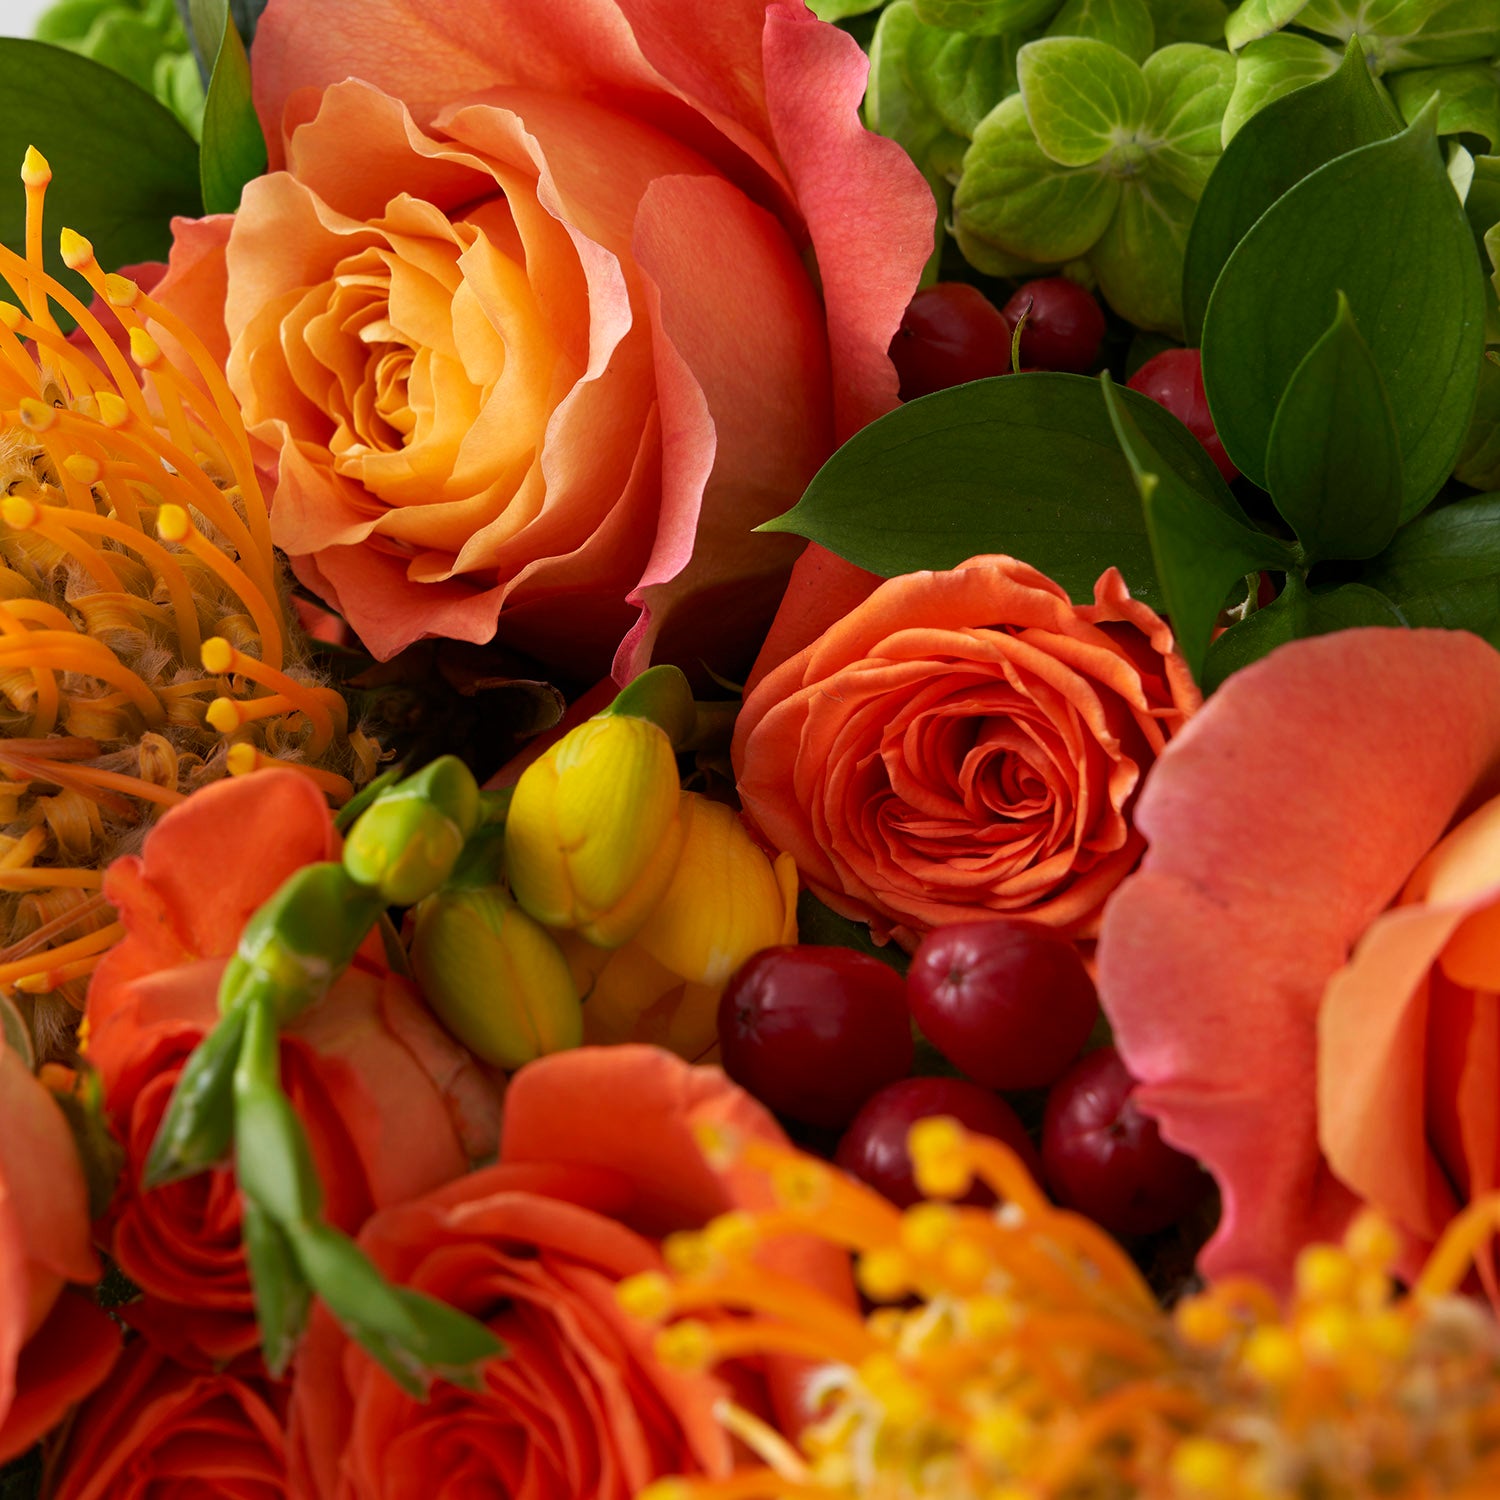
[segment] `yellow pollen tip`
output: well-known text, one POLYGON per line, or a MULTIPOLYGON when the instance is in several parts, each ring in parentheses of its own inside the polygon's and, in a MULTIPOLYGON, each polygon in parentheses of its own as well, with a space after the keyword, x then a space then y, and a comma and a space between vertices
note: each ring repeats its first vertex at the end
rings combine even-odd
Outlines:
POLYGON ((662 1273, 648 1272, 629 1277, 616 1287, 616 1302, 629 1316, 643 1322, 654 1323, 662 1322, 670 1315, 673 1305, 671 1282, 662 1273))
POLYGON ((659 1333, 654 1344, 658 1358, 671 1368, 691 1372, 700 1372, 709 1368, 714 1361, 714 1347, 710 1331, 706 1324, 698 1320, 688 1319, 675 1324, 659 1333))
POLYGON ((161 348, 144 328, 134 327, 129 330, 129 342, 132 359, 142 368, 149 368, 161 359, 161 348))
POLYGON ((1227 1340, 1236 1327, 1235 1320, 1227 1308, 1210 1296, 1201 1296, 1183 1300, 1174 1311, 1174 1320, 1179 1334, 1188 1344, 1201 1348, 1215 1347, 1227 1340))
POLYGON ((48 403, 32 397, 23 397, 18 403, 18 412, 23 425, 32 430, 40 432, 49 429, 56 420, 56 408, 48 403))
POLYGON ((1336 1303, 1316 1308, 1303 1320, 1299 1329, 1301 1347, 1309 1359, 1327 1363, 1335 1363, 1350 1351, 1355 1341, 1357 1320, 1351 1310, 1336 1303))
POLYGON ((1306 1302, 1328 1302, 1347 1298, 1354 1288, 1357 1272, 1356 1262, 1346 1251, 1331 1245, 1313 1245, 1302 1251, 1295 1263, 1295 1285, 1298 1296, 1306 1302))
POLYGON ((661 1246, 663 1256, 669 1268, 679 1276, 692 1277, 706 1274, 711 1267, 713 1258, 701 1235, 687 1232, 669 1234, 661 1246))
POLYGON ((1239 1465, 1238 1455, 1228 1444, 1210 1438, 1190 1437, 1178 1442, 1170 1461, 1170 1474, 1175 1483, 1190 1495, 1221 1496, 1232 1490, 1239 1465))
POLYGON ((171 504, 164 504, 159 508, 156 520, 157 535, 165 541, 180 543, 188 536, 192 529, 191 518, 185 508, 171 504))
POLYGON ((753 1217, 744 1211, 735 1211, 718 1216, 706 1225, 703 1234, 706 1245, 712 1253, 731 1260, 748 1259, 760 1241, 760 1235, 753 1217))
POLYGON ((18 331, 25 316, 21 308, 15 304, 0 300, 0 323, 10 332, 14 333, 18 331))
POLYGON ((110 273, 105 278, 105 291, 106 299, 112 307, 132 307, 140 295, 140 287, 132 280, 117 273, 110 273))
POLYGON ((736 1162, 742 1146, 736 1133, 722 1125, 704 1123, 692 1127, 694 1140, 710 1166, 718 1170, 725 1170, 736 1162))
POLYGON ((74 453, 65 457, 62 461, 62 466, 74 480, 87 486, 91 486, 98 482, 101 472, 101 466, 98 461, 84 454, 74 453))
POLYGON ((1296 1341, 1285 1328, 1267 1325, 1253 1330, 1247 1338, 1241 1356, 1241 1362, 1248 1373, 1263 1384, 1274 1387, 1283 1386, 1295 1378, 1302 1368, 1302 1358, 1296 1341))
POLYGON ((1382 1216, 1370 1209, 1357 1214, 1346 1233, 1344 1244, 1348 1253, 1361 1267, 1386 1271, 1396 1259, 1400 1250, 1400 1241, 1394 1229, 1382 1216))
POLYGON ((226 759, 226 769, 231 776, 246 776, 256 770, 259 762, 259 756, 255 746, 247 742, 242 742, 229 747, 226 759))
POLYGON ((897 1300, 906 1294, 910 1284, 910 1268, 904 1253, 893 1247, 880 1247, 864 1253, 856 1263, 856 1280, 861 1290, 874 1301, 889 1302, 897 1300))
POLYGON ((902 1217, 900 1233, 902 1245, 912 1255, 919 1258, 929 1258, 937 1254, 953 1231, 956 1215, 950 1206, 937 1203, 920 1203, 907 1210, 902 1217))
POLYGON ((814 1213, 823 1207, 829 1195, 829 1171, 813 1161, 797 1159, 779 1163, 773 1168, 771 1176, 772 1191, 781 1206, 792 1212, 814 1213))
POLYGON ((908 1147, 917 1186, 928 1197, 948 1199, 962 1197, 972 1185, 972 1171, 965 1145, 965 1138, 961 1126, 951 1117, 938 1116, 916 1121, 908 1134, 908 1147))
POLYGON ((1014 1305, 1002 1297, 992 1294, 984 1294, 968 1299, 964 1304, 964 1320, 970 1334, 976 1339, 989 1340, 1006 1336, 1014 1330, 1017 1322, 1017 1313, 1014 1305))
POLYGON ((60 234, 60 251, 64 264, 71 270, 80 271, 94 260, 94 247, 88 239, 70 228, 64 227, 60 234))
POLYGON ((206 723, 222 734, 232 733, 240 727, 243 721, 235 700, 223 696, 215 698, 209 705, 204 714, 206 723))
POLYGON ((636 1500, 693 1500, 693 1487, 684 1481, 676 1479, 666 1479, 653 1482, 637 1492, 636 1500))
POLYGON ((28 146, 23 161, 21 172, 23 184, 29 188, 44 187, 51 182, 52 172, 46 158, 33 146, 28 146))
POLYGON ((203 640, 200 647, 200 661, 204 670, 215 675, 226 675, 232 668, 236 654, 231 644, 224 638, 215 636, 203 640))
POLYGON ((95 393, 95 399, 99 420, 108 428, 117 429, 125 425, 129 418, 129 408, 125 400, 114 392, 101 390, 95 393))
POLYGON ((15 530, 27 530, 36 524, 39 517, 38 506, 31 500, 23 496, 12 494, 0 501, 0 517, 3 517, 5 524, 15 530))

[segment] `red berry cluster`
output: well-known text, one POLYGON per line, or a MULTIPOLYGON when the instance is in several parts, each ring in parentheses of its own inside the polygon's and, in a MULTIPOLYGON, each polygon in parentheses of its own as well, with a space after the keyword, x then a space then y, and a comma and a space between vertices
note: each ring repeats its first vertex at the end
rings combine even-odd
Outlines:
POLYGON ((751 958, 725 986, 717 1020, 727 1073, 775 1112, 801 1124, 843 1130, 834 1159, 902 1207, 919 1199, 905 1142, 912 1122, 945 1114, 1014 1148, 1059 1201, 1120 1234, 1145 1234, 1164 1228, 1187 1214, 1207 1184, 1196 1163, 1169 1147, 1134 1103, 1135 1083, 1111 1046, 1081 1054, 1099 1016, 1096 990, 1076 947, 1050 933, 1011 921, 983 921, 938 928, 918 948, 905 979, 881 960, 843 948, 802 945, 766 949, 751 958), (1039 1155, 1004 1091, 1047 1089, 1039 1155), (912 1023, 963 1077, 911 1077, 915 1056, 912 1023))

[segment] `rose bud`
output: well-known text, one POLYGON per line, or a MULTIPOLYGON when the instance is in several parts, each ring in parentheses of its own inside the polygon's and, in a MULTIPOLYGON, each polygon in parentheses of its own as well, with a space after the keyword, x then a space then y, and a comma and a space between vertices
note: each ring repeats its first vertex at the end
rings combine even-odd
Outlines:
POLYGON ((376 889, 385 903, 410 907, 445 883, 479 817, 480 793, 471 772, 455 755, 442 757, 381 793, 353 824, 343 854, 344 868, 357 883, 376 889))
POLYGON ((582 1007, 567 964, 551 936, 497 886, 441 891, 417 907, 411 958, 414 974, 431 1007, 451 1033, 482 1060, 511 1070, 541 1055, 578 1046, 582 1038, 582 1007))
POLYGON ((790 856, 781 856, 775 865, 750 837, 734 810, 696 793, 681 794, 682 849, 669 885, 637 934, 636 941, 653 959, 691 983, 721 986, 748 957, 763 948, 795 940, 796 866, 790 856))

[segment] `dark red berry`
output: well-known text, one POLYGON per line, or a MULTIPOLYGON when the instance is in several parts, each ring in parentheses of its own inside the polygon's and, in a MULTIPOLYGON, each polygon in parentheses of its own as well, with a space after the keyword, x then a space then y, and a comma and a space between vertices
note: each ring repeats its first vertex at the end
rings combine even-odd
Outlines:
POLYGON ((1042 1158, 1048 1185, 1057 1201, 1089 1217, 1118 1236, 1156 1232, 1183 1218, 1205 1194, 1210 1181, 1195 1161, 1162 1142, 1156 1123, 1137 1108, 1132 1097, 1136 1086, 1115 1049, 1107 1046, 1085 1055, 1052 1087, 1043 1119, 1042 1158))
POLYGON ((1002 311, 1013 329, 1025 313, 1020 339, 1022 366, 1051 371, 1085 373, 1096 364, 1106 329, 1105 317, 1097 301, 1087 290, 1063 276, 1038 279, 1025 284, 1009 300, 1002 311))
POLYGON ((1011 324, 978 289, 965 283, 939 283, 918 291, 908 306, 889 352, 899 377, 901 400, 909 400, 978 379, 1006 374, 1010 371, 1011 324))
POLYGON ((1225 479, 1232 482, 1239 474, 1220 442, 1209 409, 1203 383, 1200 352, 1195 349, 1172 349, 1157 355, 1143 364, 1127 382, 1128 386, 1162 405, 1182 422, 1200 441, 1225 479))
MULTIPOLYGON (((942 1077, 919 1077, 900 1080, 885 1087, 866 1102, 839 1143, 834 1161, 902 1208, 923 1198, 914 1181, 907 1143, 912 1123, 933 1116, 951 1116, 970 1131, 1000 1140, 1017 1153, 1032 1176, 1041 1180, 1041 1163, 1015 1111, 1000 1097, 964 1080, 942 1077)), ((995 1202, 992 1191, 978 1183, 962 1202, 985 1205, 995 1202)))
POLYGON ((903 982, 897 972, 878 960, 845 948, 804 945, 768 948, 754 955, 732 976, 721 996, 717 1018, 725 1072, 773 1111, 810 1125, 837 1127, 847 1125, 865 1101, 880 1088, 911 1073, 913 1044, 903 982))
POLYGON ((1074 945, 1052 934, 1006 920, 961 923, 936 929, 924 938, 911 963, 906 984, 912 1017, 922 1032, 958 1070, 989 1089, 1041 1088, 1053 1082, 1084 1047, 1098 1017, 1098 1003, 1094 985, 1074 945))

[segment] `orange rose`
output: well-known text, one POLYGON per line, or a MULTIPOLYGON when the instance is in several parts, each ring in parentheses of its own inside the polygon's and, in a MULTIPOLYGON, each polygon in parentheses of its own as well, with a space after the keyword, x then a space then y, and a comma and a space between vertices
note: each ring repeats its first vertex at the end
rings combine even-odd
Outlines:
POLYGON ((777 654, 789 649, 835 597, 842 612, 818 637, 755 681, 737 721, 732 753, 745 814, 771 847, 792 853, 807 883, 830 907, 907 941, 941 923, 988 915, 1024 918, 1082 936, 1093 932, 1103 901, 1137 861, 1144 843, 1130 825, 1130 807, 1144 773, 1200 700, 1166 626, 1148 607, 1131 599, 1115 569, 1102 575, 1091 607, 1072 606, 1063 590, 1028 565, 1006 557, 978 557, 949 572, 918 572, 883 582, 813 553, 794 579, 770 642, 777 654))
POLYGON ((319 5, 273 0, 258 25, 253 76, 274 171, 249 185, 237 215, 184 227, 160 296, 211 329, 248 423, 279 460, 272 530, 299 570, 382 658, 423 635, 484 641, 496 634, 571 669, 601 671, 634 621, 620 668, 633 673, 655 647, 730 661, 765 621, 796 544, 750 530, 791 503, 837 442, 896 403, 896 377, 885 352, 932 244, 932 199, 906 154, 858 125, 866 61, 851 38, 813 18, 798 0, 599 0, 540 8, 534 0, 389 0, 319 5))
MULTIPOLYGON (((1098 947, 1100 995, 1131 1073, 1142 1081, 1134 1097, 1172 1143, 1199 1157, 1220 1182, 1222 1222, 1199 1262, 1210 1276, 1250 1274, 1285 1290, 1299 1249, 1338 1237, 1363 1202, 1405 1230, 1412 1270, 1463 1203, 1500 1185, 1500 802, 1500 653, 1464 632, 1362 629, 1289 644, 1229 679, 1155 767, 1137 812, 1150 849, 1107 908, 1098 947)), ((1494 1295, 1500 1290, 1487 1257, 1480 1266, 1494 1295)))
MULTIPOLYGON (((104 887, 126 927, 126 936, 97 968, 89 990, 87 1059, 101 1072, 108 1111, 127 1152, 125 1174, 105 1223, 107 1249, 147 1297, 126 1310, 131 1322, 172 1353, 224 1361, 255 1346, 258 1336, 240 1238, 240 1198, 228 1165, 145 1193, 138 1179, 182 1063, 216 1020, 218 982, 247 918, 296 868, 337 855, 337 838, 321 792, 297 772, 276 770, 211 785, 166 814, 148 835, 142 856, 115 861, 104 887)), ((334 1224, 353 1232, 376 1207, 406 1199, 459 1175, 495 1147, 498 1101, 489 1080, 437 1024, 408 982, 388 972, 374 938, 325 999, 286 1025, 281 1048, 283 1079, 309 1133, 334 1224)))
POLYGON ((87 1190, 77 1149, 63 1111, 14 1050, 0 1042, 0 1463, 18 1455, 59 1421, 70 1406, 107 1376, 119 1348, 118 1328, 87 1297, 65 1289, 67 1282, 91 1284, 99 1279, 99 1266, 91 1246, 87 1190))
MULTIPOLYGON (((669 1370, 654 1354, 652 1332, 616 1306, 615 1285, 626 1276, 663 1268, 657 1239, 736 1207, 769 1207, 765 1177, 737 1166, 720 1172, 707 1165, 692 1135, 695 1125, 723 1126, 743 1135, 782 1138, 768 1114, 714 1070, 694 1068, 654 1048, 627 1046, 556 1054, 522 1068, 509 1089, 500 1163, 370 1219, 359 1242, 391 1277, 448 1300, 486 1321, 509 1345, 510 1358, 492 1362, 477 1393, 441 1384, 425 1406, 408 1398, 317 1308, 294 1374, 290 1438, 292 1494, 303 1500, 425 1500, 439 1481, 456 1493, 527 1495, 532 1500, 627 1500, 653 1478, 671 1473, 725 1474, 733 1464, 731 1443, 713 1408, 727 1390, 721 1378, 669 1370)), ((845 1257, 825 1244, 780 1241, 762 1251, 779 1269, 850 1303, 845 1257)), ((796 1407, 792 1387, 781 1381, 782 1411, 796 1407)), ((749 1371, 735 1399, 756 1401, 749 1371)))
POLYGON ((283 1500, 287 1492, 284 1426, 285 1391, 267 1381, 191 1369, 173 1363, 145 1341, 136 1341, 123 1355, 108 1385, 82 1407, 58 1460, 55 1479, 48 1491, 51 1500, 151 1500, 170 1495, 211 1495, 217 1500, 283 1500))

